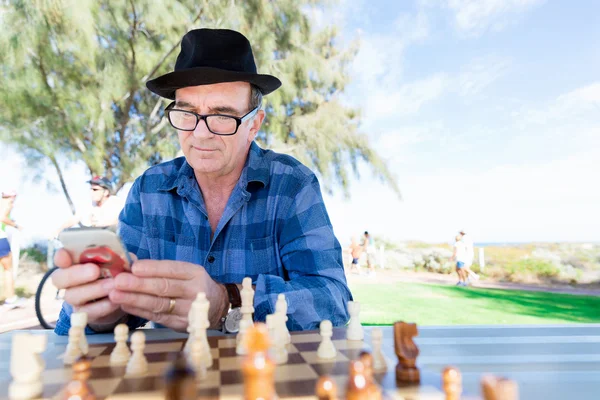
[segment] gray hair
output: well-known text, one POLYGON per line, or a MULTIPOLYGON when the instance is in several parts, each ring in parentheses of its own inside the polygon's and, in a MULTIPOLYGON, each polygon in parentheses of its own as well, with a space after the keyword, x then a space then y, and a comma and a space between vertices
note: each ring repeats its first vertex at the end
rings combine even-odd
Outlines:
POLYGON ((253 109, 262 105, 263 94, 262 93, 258 87, 252 84, 251 85, 251 90, 249 106, 250 110, 254 110, 253 109))

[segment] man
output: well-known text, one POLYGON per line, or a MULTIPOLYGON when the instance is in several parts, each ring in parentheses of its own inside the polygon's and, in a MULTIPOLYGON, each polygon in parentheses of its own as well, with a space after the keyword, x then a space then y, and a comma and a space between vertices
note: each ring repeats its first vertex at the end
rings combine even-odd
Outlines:
POLYGON ((469 286, 467 281, 468 277, 465 267, 466 253, 467 251, 465 243, 462 239, 462 237, 460 234, 455 236, 455 240, 453 254, 450 261, 454 261, 456 266, 456 271, 459 280, 456 286, 469 286))
POLYGON ((315 174, 291 157, 261 149, 253 142, 266 115, 261 108, 262 96, 275 90, 282 84, 276 77, 257 74, 250 43, 244 36, 231 30, 197 29, 184 35, 174 71, 148 82, 146 87, 160 96, 174 100, 165 111, 172 126, 176 129, 184 156, 151 168, 134 182, 120 218, 120 234, 126 246, 140 260, 133 263, 132 272, 121 273, 114 279, 96 280, 99 275, 98 267, 92 264, 74 265, 65 250, 56 255, 55 264, 62 267, 53 274, 54 285, 65 290, 65 303, 56 328, 57 333, 66 334, 69 327, 69 314, 73 308, 88 313, 88 332, 108 331, 123 320, 133 329, 148 320, 178 330, 186 330, 188 311, 198 292, 205 292, 210 303, 209 318, 211 328, 228 330, 239 307, 239 291, 243 277, 250 276, 255 289, 254 320, 265 321, 266 315, 274 312, 278 293, 284 293, 288 302, 288 328, 293 330, 314 329, 325 319, 342 326, 348 319, 346 304, 352 298, 345 280, 340 244, 335 238, 315 174))
POLYGON ((10 216, 16 199, 17 193, 13 190, 2 192, 0 204, 0 263, 3 267, 4 273, 3 285, 4 289, 4 304, 8 306, 18 305, 19 298, 15 295, 13 274, 12 267, 13 263, 11 250, 6 231, 6 226, 10 226, 16 229, 22 229, 10 216))
POLYGON ((459 235, 461 236, 461 240, 464 244, 465 248, 465 257, 464 268, 466 276, 466 282, 470 283, 471 276, 475 281, 479 280, 479 275, 474 272, 475 271, 470 270, 474 260, 474 253, 473 242, 470 237, 470 236, 466 234, 465 230, 460 230, 459 235))
POLYGON ((112 190, 111 182, 105 177, 94 176, 89 182, 92 202, 91 207, 80 210, 63 224, 58 230, 53 233, 52 238, 56 238, 62 230, 73 226, 80 223, 84 226, 95 227, 116 227, 118 223, 119 214, 123 208, 124 204, 118 197, 111 194, 112 190))
POLYGON ((368 231, 365 231, 363 241, 364 239, 363 245, 367 260, 368 276, 375 276, 375 256, 376 250, 373 239, 370 236, 368 231))

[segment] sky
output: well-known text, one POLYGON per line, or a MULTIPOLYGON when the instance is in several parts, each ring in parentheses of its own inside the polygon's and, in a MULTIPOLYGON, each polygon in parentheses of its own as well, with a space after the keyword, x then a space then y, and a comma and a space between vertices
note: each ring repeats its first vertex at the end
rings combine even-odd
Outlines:
MULTIPOLYGON (((402 191, 402 199, 371 174, 368 165, 359 165, 360 176, 351 180, 350 198, 344 198, 340 190, 324 197, 336 234, 342 243, 348 243, 351 235, 359 235, 365 230, 392 241, 411 240, 448 243, 459 229, 466 230, 476 242, 600 241, 600 186, 597 182, 600 160, 600 3, 592 0, 575 2, 532 0, 340 0, 336 6, 309 12, 316 27, 335 22, 340 28, 340 46, 357 39, 362 44, 350 71, 352 80, 342 98, 347 105, 362 109, 362 129, 369 137, 373 146, 387 161, 402 191)), ((6 146, 0 144, 0 188, 16 188, 20 194, 13 215, 24 227, 26 237, 45 237, 68 217, 69 209, 51 168, 37 181, 23 159, 6 146)), ((66 181, 76 205, 89 203, 89 189, 84 183, 89 177, 82 165, 70 164, 66 171, 66 181)))

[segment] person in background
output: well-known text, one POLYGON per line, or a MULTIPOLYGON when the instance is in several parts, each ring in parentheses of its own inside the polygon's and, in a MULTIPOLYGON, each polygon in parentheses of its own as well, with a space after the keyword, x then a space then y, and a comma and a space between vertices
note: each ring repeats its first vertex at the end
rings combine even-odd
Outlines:
POLYGON ((467 279, 467 274, 464 268, 465 264, 466 256, 466 248, 465 243, 461 240, 462 236, 457 234, 455 238, 454 249, 453 254, 451 260, 456 262, 456 270, 459 280, 456 286, 468 286, 467 279))
POLYGON ((364 237, 363 248, 366 254, 367 261, 368 275, 375 276, 375 253, 376 251, 373 239, 370 235, 368 231, 364 231, 364 237))
POLYGON ((349 248, 352 257, 351 270, 350 268, 351 273, 358 274, 360 270, 359 260, 363 250, 363 246, 358 243, 356 236, 352 236, 351 240, 351 244, 349 248))
POLYGON ((12 267, 13 263, 11 250, 6 231, 6 227, 9 226, 21 230, 22 228, 10 216, 17 194, 14 190, 3 192, 0 203, 0 216, 1 220, 0 229, 0 264, 2 265, 4 272, 3 286, 4 290, 4 305, 9 306, 16 306, 20 299, 15 295, 13 274, 12 267))
POLYGON ((52 238, 58 237, 59 233, 63 230, 78 224, 88 227, 113 227, 116 229, 118 222, 119 215, 124 206, 124 201, 118 197, 111 194, 112 190, 111 182, 105 177, 94 176, 89 182, 92 202, 91 208, 81 210, 71 217, 57 230, 53 234, 52 238))
POLYGON ((465 248, 465 264, 463 268, 466 272, 467 278, 467 283, 470 283, 470 279, 472 278, 476 281, 479 280, 479 275, 474 272, 475 271, 470 270, 474 260, 474 253, 473 242, 470 237, 470 236, 466 234, 464 230, 460 230, 459 235, 461 236, 461 240, 464 244, 465 248))

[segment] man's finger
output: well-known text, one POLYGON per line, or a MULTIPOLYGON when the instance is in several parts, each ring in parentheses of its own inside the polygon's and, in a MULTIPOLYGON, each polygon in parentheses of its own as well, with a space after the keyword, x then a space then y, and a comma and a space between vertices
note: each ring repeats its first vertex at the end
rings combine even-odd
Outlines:
POLYGON ((192 279, 198 271, 199 266, 184 262, 165 260, 141 260, 134 262, 132 270, 134 275, 142 277, 160 277, 183 280, 192 279))
POLYGON ((62 249, 58 249, 54 255, 54 265, 55 265, 60 268, 65 268, 69 267, 74 263, 70 254, 67 250, 60 248, 62 249))
MULTIPOLYGON (((159 297, 151 295, 138 293, 126 292, 118 290, 113 290, 109 295, 110 300, 114 303, 123 306, 131 306, 151 312, 155 314, 168 313, 170 306, 170 298, 159 297)), ((174 308, 171 312, 172 315, 187 315, 190 305, 190 301, 183 299, 177 299, 174 308)))
POLYGON ((89 263, 77 265, 67 268, 60 268, 51 274, 53 284, 59 289, 67 289, 76 286, 81 285, 95 281, 100 277, 100 270, 98 266, 94 264, 89 263))
POLYGON ((122 291, 131 292, 144 293, 161 297, 187 297, 188 291, 186 288, 185 281, 176 279, 162 278, 153 278, 139 277, 129 273, 120 273, 115 279, 115 288, 122 291))
POLYGON ((86 312, 88 316, 88 321, 92 323, 118 310, 120 306, 111 302, 108 298, 95 302, 88 303, 80 307, 74 307, 74 310, 80 312, 86 312))
POLYGON ((121 307, 123 311, 129 314, 137 316, 145 319, 168 327, 180 331, 184 331, 187 327, 187 319, 177 315, 171 314, 166 314, 154 313, 150 311, 143 309, 131 306, 127 306, 123 305, 121 307))
POLYGON ((65 301, 73 306, 81 306, 93 300, 101 299, 107 297, 109 293, 114 287, 114 279, 101 279, 85 285, 76 286, 66 290, 64 296, 65 301))

